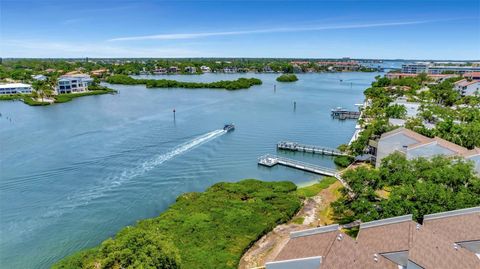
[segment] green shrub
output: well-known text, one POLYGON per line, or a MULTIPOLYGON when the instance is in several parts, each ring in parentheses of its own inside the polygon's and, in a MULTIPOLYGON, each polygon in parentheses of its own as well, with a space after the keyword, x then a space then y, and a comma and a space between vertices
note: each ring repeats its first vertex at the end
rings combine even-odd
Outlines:
POLYGON ((294 74, 282 74, 281 76, 277 77, 277 79, 276 80, 280 82, 294 82, 298 80, 297 76, 294 74))
POLYGON ((334 161, 335 164, 340 167, 348 167, 354 160, 354 158, 349 156, 335 156, 334 161))
POLYGON ((236 80, 228 81, 220 81, 207 83, 199 82, 182 82, 174 80, 161 79, 157 80, 153 79, 135 79, 129 76, 125 75, 114 75, 107 78, 106 82, 113 84, 123 84, 130 85, 145 84, 147 88, 211 88, 232 90, 245 89, 249 88, 255 85, 261 85, 262 83, 261 79, 251 78, 240 78, 236 80))
POLYGON ((259 238, 270 231, 278 224, 288 221, 294 216, 301 206, 301 199, 297 196, 295 183, 287 182, 264 182, 256 180, 244 180, 237 183, 217 183, 201 193, 187 193, 179 196, 174 204, 158 217, 141 221, 134 226, 123 229, 113 238, 105 241, 98 247, 72 255, 56 264, 53 268, 179 268, 237 268, 240 259, 244 252, 259 238))

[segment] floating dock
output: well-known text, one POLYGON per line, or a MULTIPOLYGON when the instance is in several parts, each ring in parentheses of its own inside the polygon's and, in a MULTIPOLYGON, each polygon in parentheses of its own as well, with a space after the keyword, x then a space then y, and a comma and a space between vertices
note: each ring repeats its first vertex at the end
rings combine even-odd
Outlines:
POLYGON ((337 156, 348 156, 348 154, 346 154, 336 149, 334 149, 326 147, 310 145, 301 144, 296 142, 284 141, 280 141, 282 142, 277 143, 277 149, 284 150, 294 151, 305 152, 324 155, 337 156))

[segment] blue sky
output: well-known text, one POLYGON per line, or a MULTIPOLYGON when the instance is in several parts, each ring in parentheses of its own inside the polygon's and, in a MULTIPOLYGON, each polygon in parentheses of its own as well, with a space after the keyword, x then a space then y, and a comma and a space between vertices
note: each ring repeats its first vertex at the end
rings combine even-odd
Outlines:
POLYGON ((0 0, 0 57, 7 57, 295 57, 326 58, 333 57, 408 59, 455 59, 480 60, 480 0, 380 0, 372 1, 350 0, 328 1, 323 0, 297 1, 234 1, 230 0, 204 1, 129 1, 77 0, 73 1, 41 0, 0 0))

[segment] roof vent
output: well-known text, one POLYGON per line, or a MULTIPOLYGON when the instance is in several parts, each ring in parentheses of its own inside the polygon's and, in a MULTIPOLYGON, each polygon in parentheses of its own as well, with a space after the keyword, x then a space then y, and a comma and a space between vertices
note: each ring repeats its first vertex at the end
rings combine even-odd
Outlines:
POLYGON ((416 230, 419 230, 421 226, 421 225, 417 223, 416 226, 416 230))
POLYGON ((374 255, 374 261, 377 262, 378 262, 378 254, 374 254, 373 257, 374 255))
POLYGON ((453 245, 454 249, 458 251, 459 245, 455 243, 453 245))
POLYGON ((343 234, 339 234, 337 237, 337 240, 340 241, 343 239, 343 234))

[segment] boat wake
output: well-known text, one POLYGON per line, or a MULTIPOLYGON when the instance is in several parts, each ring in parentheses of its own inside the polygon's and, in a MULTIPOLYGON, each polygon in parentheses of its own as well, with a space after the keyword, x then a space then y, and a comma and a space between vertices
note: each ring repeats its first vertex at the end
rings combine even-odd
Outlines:
MULTIPOLYGON (((196 137, 175 147, 169 151, 165 153, 157 155, 143 162, 132 168, 126 169, 119 174, 107 177, 102 181, 101 185, 85 190, 77 192, 69 196, 67 200, 58 205, 50 207, 44 214, 29 223, 25 221, 21 224, 28 226, 20 234, 30 233, 33 229, 37 229, 49 224, 55 219, 79 207, 88 205, 91 201, 105 196, 107 192, 111 191, 123 184, 154 169, 164 163, 201 145, 213 140, 228 132, 222 129, 218 129, 196 137)), ((18 223, 12 223, 12 229, 19 230, 18 223)), ((4 235, 2 231, 2 236, 4 235)))
MULTIPOLYGON (((157 155, 132 168, 125 170, 119 174, 107 178, 104 182, 104 185, 91 190, 87 193, 83 193, 70 198, 70 200, 76 200, 82 204, 85 204, 94 199, 101 197, 106 192, 127 182, 136 177, 141 176, 157 167, 165 162, 170 160, 220 136, 226 133, 226 130, 218 129, 197 137, 191 140, 174 147, 171 151, 157 155)), ((75 207, 79 205, 76 202, 75 207)))

